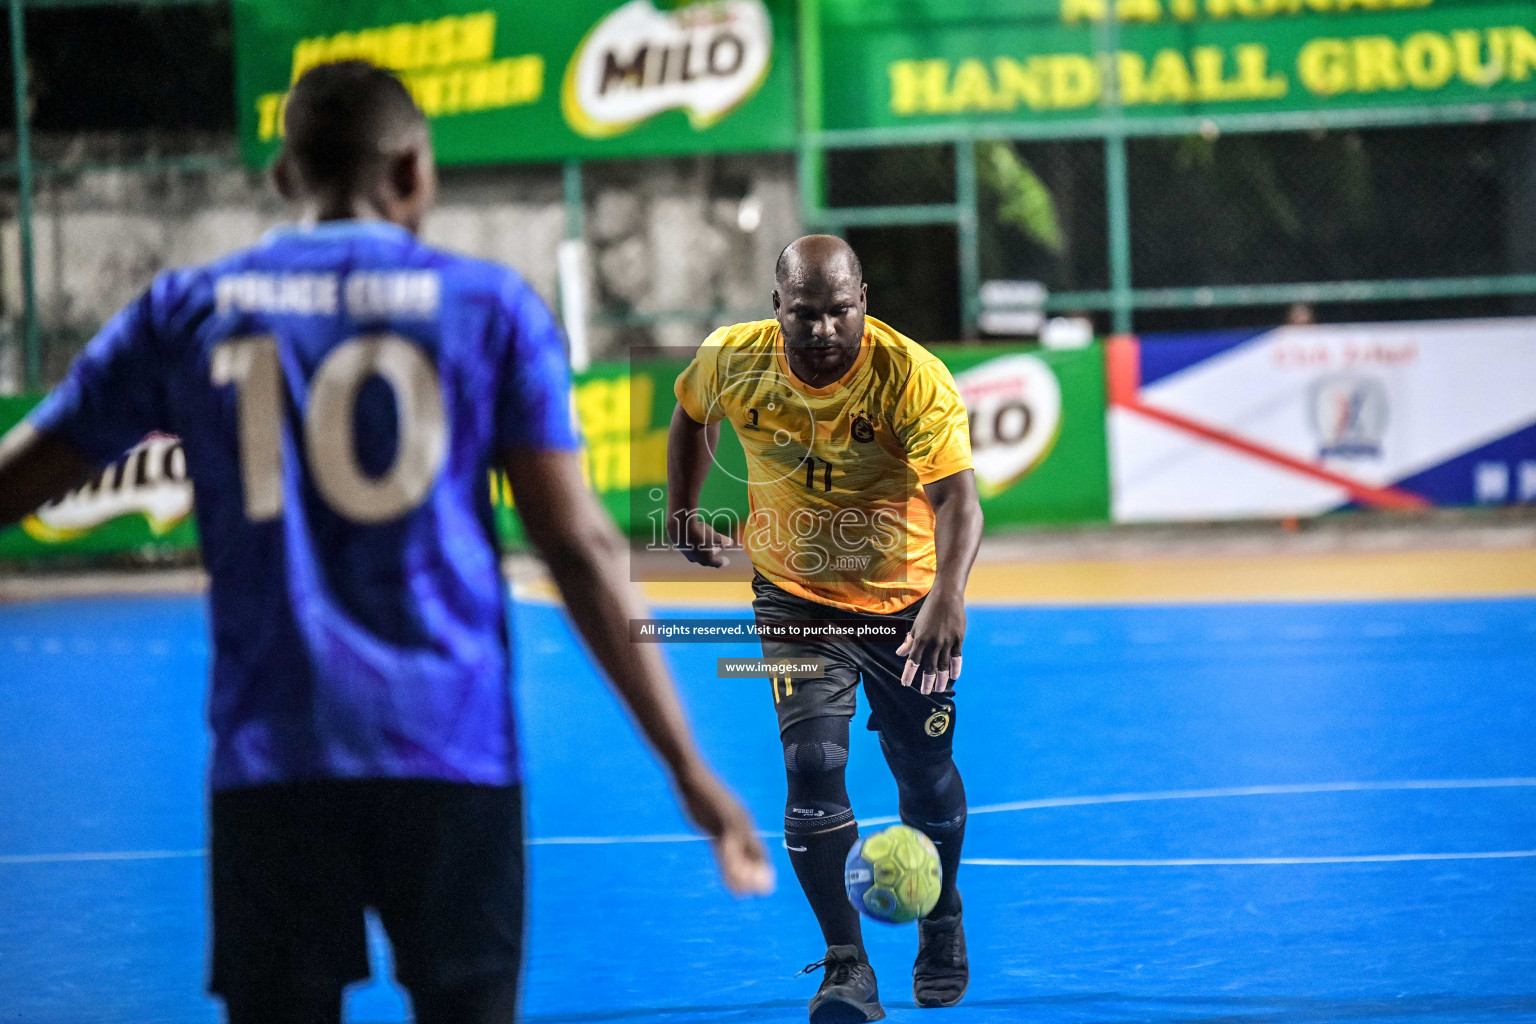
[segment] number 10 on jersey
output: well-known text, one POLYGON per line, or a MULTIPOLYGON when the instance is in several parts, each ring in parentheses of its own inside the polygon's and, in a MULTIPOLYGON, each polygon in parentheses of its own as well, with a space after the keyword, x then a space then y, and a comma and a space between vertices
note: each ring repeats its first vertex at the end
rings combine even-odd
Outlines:
MULTIPOLYGON (((417 507, 431 488, 447 454, 448 433, 439 377, 434 365, 419 347, 398 335, 381 334, 353 338, 335 347, 321 362, 308 383, 308 401, 300 426, 307 465, 317 492, 339 514, 360 525, 392 521, 417 507), (381 475, 371 476, 358 464, 355 410, 360 389, 373 376, 389 385, 397 410, 398 435, 394 462, 381 475)), ((282 419, 285 405, 284 382, 276 338, 266 335, 228 340, 211 352, 210 375, 214 385, 232 385, 236 389, 239 457, 247 520, 258 523, 278 518, 283 512, 282 419)))

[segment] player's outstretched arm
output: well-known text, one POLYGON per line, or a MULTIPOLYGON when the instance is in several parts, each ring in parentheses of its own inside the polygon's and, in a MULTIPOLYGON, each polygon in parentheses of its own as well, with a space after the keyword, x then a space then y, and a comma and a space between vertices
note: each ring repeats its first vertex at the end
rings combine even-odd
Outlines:
POLYGON ((913 629, 897 653, 908 657, 901 681, 908 685, 920 674, 920 686, 924 694, 945 689, 950 679, 959 677, 965 628, 964 590, 981 541, 983 518, 972 470, 967 469, 923 485, 934 512, 934 528, 937 566, 934 584, 913 625, 913 629))
POLYGON ((699 515, 698 505, 702 488, 712 462, 712 454, 718 447, 720 425, 699 423, 690 417, 680 404, 675 409, 669 430, 667 454, 668 489, 667 510, 671 541, 690 562, 713 567, 724 567, 730 563, 722 549, 731 542, 721 535, 699 515))
POLYGON ((654 645, 631 643, 628 622, 648 615, 627 574, 625 545, 613 523, 583 482, 577 455, 568 451, 519 449, 505 452, 502 459, 526 533, 546 564, 573 620, 639 727, 672 774, 683 804, 693 821, 710 836, 725 885, 738 895, 771 891, 774 876, 764 847, 747 812, 709 767, 696 747, 674 686, 654 645))
POLYGON ((98 469, 96 465, 68 444, 35 428, 24 419, 0 439, 0 527, 13 525, 52 499, 59 497, 88 480, 98 469))

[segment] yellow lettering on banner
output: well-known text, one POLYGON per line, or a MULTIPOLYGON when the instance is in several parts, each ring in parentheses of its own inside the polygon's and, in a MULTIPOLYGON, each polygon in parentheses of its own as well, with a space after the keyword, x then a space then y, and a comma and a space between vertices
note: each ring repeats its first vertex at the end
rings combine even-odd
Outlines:
POLYGON ((496 17, 493 11, 484 11, 463 16, 461 20, 458 63, 473 63, 489 61, 493 55, 495 34, 496 17))
POLYGON ((356 46, 356 34, 351 32, 343 32, 337 34, 330 39, 325 51, 325 62, 337 62, 351 59, 355 56, 356 46))
POLYGON ((1194 98, 1194 89, 1189 69, 1183 54, 1175 49, 1164 49, 1157 52, 1154 56, 1145 91, 1145 102, 1151 104, 1175 102, 1180 103, 1188 102, 1194 98))
POLYGON ((1044 59, 1051 107, 1058 109, 1071 109, 1089 106, 1098 100, 1101 87, 1098 65, 1088 57, 1076 54, 1051 55, 1044 59))
POLYGON ((496 15, 493 10, 461 15, 453 15, 429 21, 388 25, 300 40, 294 47, 291 80, 295 80, 311 67, 321 63, 350 59, 360 59, 400 72, 490 62, 494 51, 496 15))
POLYGON ((454 63, 454 43, 457 34, 451 18, 444 18, 437 21, 425 23, 420 27, 419 48, 419 65, 429 67, 444 66, 454 63))
POLYGON ((1117 66, 1117 80, 1120 92, 1120 102, 1125 106, 1134 106, 1146 103, 1146 61, 1140 54, 1122 50, 1118 55, 1117 66))
POLYGON ((414 75, 405 82, 416 103, 426 117, 434 119, 443 113, 442 96, 443 92, 441 76, 433 74, 414 75))
POLYGON ((1193 63, 1195 84, 1194 94, 1202 101, 1218 101, 1229 98, 1231 90, 1223 77, 1225 60, 1224 52, 1220 47, 1206 46, 1195 48, 1191 54, 1193 63))
POLYGON ((1298 56, 1298 74, 1306 89, 1316 95, 1329 96, 1340 94, 1349 88, 1351 79, 1348 63, 1349 50, 1344 40, 1331 38, 1318 38, 1310 41, 1303 46, 1298 56))
MULTIPOLYGON (((1423 92, 1443 91, 1454 80, 1485 89, 1503 82, 1529 82, 1536 74, 1536 31, 1519 25, 1493 28, 1414 32, 1401 39, 1383 35, 1313 38, 1302 44, 1293 72, 1307 93, 1320 97, 1413 90, 1423 92)), ((1076 52, 1014 58, 895 61, 889 66, 891 111, 899 115, 930 115, 1028 110, 1075 110, 1095 105, 1104 86, 1101 61, 1076 52)), ((1289 74, 1271 67, 1271 49, 1257 42, 1230 46, 1165 47, 1149 55, 1123 50, 1114 55, 1121 103, 1128 107, 1274 100, 1290 94, 1289 74)), ((484 89, 471 75, 463 86, 444 81, 436 101, 444 109, 478 108, 484 89)), ((264 97, 259 112, 267 127, 281 114, 264 97)))
MULTIPOLYGON (((1238 18, 1258 20, 1271 18, 1277 15, 1293 16, 1305 13, 1329 14, 1392 9, 1410 9, 1430 6, 1435 0, 1115 0, 1116 15, 1120 21, 1130 23, 1153 23, 1169 18, 1187 22, 1196 20, 1202 15, 1215 20, 1238 18)), ((1101 21, 1106 18, 1108 0, 1059 0, 1060 22, 1068 25, 1088 21, 1101 21)))
POLYGON ((1238 71, 1233 99, 1272 99, 1285 96, 1289 90, 1289 80, 1282 72, 1269 72, 1269 57, 1268 48, 1261 44, 1241 44, 1234 50, 1238 71))
POLYGON ((282 116, 287 94, 281 93, 260 95, 257 100, 257 110, 258 120, 257 133, 259 141, 268 141, 281 135, 282 129, 282 116))
POLYGON ((1352 42, 1354 69, 1354 91, 1365 93, 1387 90, 1401 90, 1404 84, 1398 57, 1398 48, 1391 38, 1383 36, 1356 37, 1352 42))
POLYGON ((887 68, 891 86, 891 110, 898 115, 945 112, 948 63, 942 60, 897 60, 887 68))
POLYGON ((294 48, 290 83, 298 79, 309 68, 325 61, 326 45, 326 38, 301 39, 294 48))
POLYGON ((1103 20, 1107 15, 1107 5, 1106 0, 1061 0, 1060 13, 1061 21, 1066 24, 1073 24, 1083 20, 1096 21, 1103 20))
POLYGON ((650 373, 631 374, 628 404, 630 415, 629 424, 633 437, 649 429, 652 419, 655 389, 655 377, 650 373))
POLYGON ((384 41, 380 63, 384 66, 399 71, 408 70, 414 66, 414 55, 415 35, 414 26, 410 24, 398 24, 389 26, 383 30, 384 41))
POLYGON ((1411 86, 1421 90, 1432 90, 1441 88, 1449 81, 1456 69, 1456 59, 1453 46, 1445 36, 1434 32, 1418 32, 1404 40, 1401 52, 1401 62, 1404 75, 1411 86))
POLYGON ((1461 79, 1471 85, 1486 87, 1495 84, 1506 72, 1505 36, 1501 30, 1492 30, 1487 33, 1489 59, 1485 65, 1481 60, 1483 34, 1476 30, 1460 30, 1451 33, 1457 56, 1457 73, 1461 79))
POLYGON ((1162 18, 1162 10, 1159 0, 1118 0, 1116 7, 1119 20, 1123 22, 1159 22, 1162 18))
POLYGON ((617 435, 627 437, 630 418, 628 409, 629 377, 617 377, 609 379, 594 379, 581 384, 576 390, 575 400, 579 418, 584 431, 590 439, 617 435))
POLYGON ((993 109, 996 104, 987 68, 979 59, 968 58, 961 61, 954 76, 953 86, 945 106, 952 112, 984 111, 993 109))
POLYGON ((1536 66, 1536 36, 1523 27, 1513 26, 1503 29, 1509 60, 1508 80, 1522 82, 1531 76, 1532 68, 1536 66))
POLYGON ((993 66, 997 84, 996 99, 1000 109, 1014 110, 1022 103, 1034 111, 1047 107, 1047 99, 1040 76, 1036 72, 1035 63, 1026 66, 1011 58, 1003 57, 995 59, 993 66))
POLYGON ((654 430, 632 445, 630 456, 630 475, 629 486, 633 488, 645 487, 666 482, 667 430, 654 430))
POLYGON ((1278 73, 1271 74, 1268 67, 1268 48, 1260 44, 1244 44, 1235 48, 1234 53, 1237 74, 1232 79, 1225 78, 1225 51, 1218 47, 1197 47, 1192 53, 1195 76, 1195 94, 1200 100, 1209 102, 1269 99, 1284 96, 1288 91, 1289 83, 1285 75, 1278 73))
POLYGON ((1399 42, 1383 35, 1344 39, 1313 39, 1303 46, 1296 66, 1303 85, 1316 96, 1332 96, 1347 92, 1364 93, 1410 88, 1422 91, 1442 90, 1454 77, 1477 87, 1489 87, 1503 80, 1524 81, 1536 70, 1536 36, 1523 27, 1455 30, 1449 33, 1420 31, 1399 42))

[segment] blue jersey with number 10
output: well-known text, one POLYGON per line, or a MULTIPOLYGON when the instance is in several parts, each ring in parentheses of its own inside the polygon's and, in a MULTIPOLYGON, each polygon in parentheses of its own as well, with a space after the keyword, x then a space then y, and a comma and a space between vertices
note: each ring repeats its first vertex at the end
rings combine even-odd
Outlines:
POLYGON ((520 778, 509 681, 510 653, 487 475, 498 452, 510 448, 574 449, 564 345, 545 305, 513 271, 424 246, 400 227, 374 222, 334 222, 272 232, 258 245, 206 266, 165 273, 103 329, 32 417, 32 423, 103 463, 116 458, 149 431, 179 435, 195 490, 197 523, 211 581, 213 789, 324 778, 406 777, 504 786, 520 778))

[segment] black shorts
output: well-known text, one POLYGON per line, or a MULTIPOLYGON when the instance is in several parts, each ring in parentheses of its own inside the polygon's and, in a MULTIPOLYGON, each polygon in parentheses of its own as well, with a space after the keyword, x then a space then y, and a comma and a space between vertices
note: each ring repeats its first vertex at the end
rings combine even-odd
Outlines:
POLYGON ((390 937, 397 979, 414 994, 502 978, 515 989, 521 962, 524 892, 522 789, 422 780, 337 780, 251 787, 214 793, 211 803, 211 871, 213 938, 211 991, 234 1000, 256 994, 329 991, 370 976, 363 911, 374 908, 390 937))
MULTIPOLYGON (((906 755, 922 759, 941 759, 951 754, 955 719, 954 687, 924 695, 918 685, 903 686, 900 679, 907 657, 895 653, 901 640, 887 643, 814 641, 794 642, 764 639, 761 644, 765 659, 823 658, 826 676, 818 678, 770 680, 780 732, 799 722, 822 716, 853 717, 857 708, 857 688, 861 679, 870 708, 868 729, 878 732, 886 745, 906 755)), ((758 621, 819 619, 881 619, 901 622, 900 636, 905 637, 923 604, 923 598, 896 613, 885 615, 848 611, 801 598, 781 589, 760 575, 753 576, 753 611, 758 621)))

